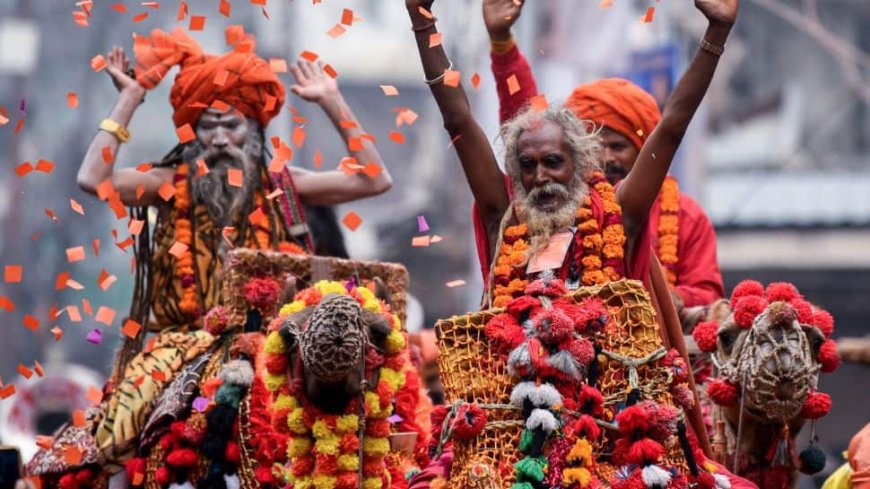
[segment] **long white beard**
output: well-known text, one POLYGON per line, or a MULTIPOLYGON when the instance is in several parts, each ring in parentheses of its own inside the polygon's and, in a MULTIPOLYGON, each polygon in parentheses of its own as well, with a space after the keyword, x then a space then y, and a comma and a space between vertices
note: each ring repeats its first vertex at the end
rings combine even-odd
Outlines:
POLYGON ((211 151, 202 153, 197 159, 204 159, 210 167, 207 174, 199 176, 193 178, 192 195, 194 202, 204 204, 210 216, 217 226, 221 227, 230 226, 241 218, 239 214, 253 195, 259 175, 255 161, 251 156, 236 148, 229 148, 220 152, 211 151), (240 169, 244 172, 242 186, 238 187, 230 185, 227 178, 229 169, 240 169))
POLYGON ((529 258, 541 249, 547 245, 552 235, 563 229, 574 225, 577 211, 580 207, 587 192, 587 187, 581 181, 579 186, 573 185, 568 186, 557 183, 551 183, 543 187, 534 189, 526 195, 520 206, 520 217, 527 224, 530 239, 529 258), (540 195, 545 193, 553 194, 563 197, 564 203, 555 210, 544 210, 538 207, 538 199, 540 195))

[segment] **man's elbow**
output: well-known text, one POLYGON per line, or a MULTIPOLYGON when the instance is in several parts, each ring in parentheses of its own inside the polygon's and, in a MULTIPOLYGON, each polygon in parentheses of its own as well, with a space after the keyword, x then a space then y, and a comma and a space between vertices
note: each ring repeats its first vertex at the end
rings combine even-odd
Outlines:
POLYGON ((379 195, 385 193, 391 189, 393 185, 393 181, 391 177, 387 174, 383 174, 380 178, 376 180, 372 193, 372 195, 379 195))
POLYGON ((77 176, 77 183, 80 189, 85 192, 92 194, 96 194, 96 189, 98 182, 95 181, 91 176, 81 172, 79 172, 77 176))
POLYGON ((470 111, 466 111, 456 111, 449 114, 445 114, 443 118, 443 126, 448 133, 451 139, 455 138, 461 135, 469 124, 473 122, 473 117, 470 111))

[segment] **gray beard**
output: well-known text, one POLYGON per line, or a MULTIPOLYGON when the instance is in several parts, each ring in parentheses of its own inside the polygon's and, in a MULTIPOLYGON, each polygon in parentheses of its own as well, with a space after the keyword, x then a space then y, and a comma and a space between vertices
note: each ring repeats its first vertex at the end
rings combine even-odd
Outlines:
POLYGON ((242 218, 240 214, 246 205, 252 198, 257 185, 259 174, 255 156, 247 154, 243 151, 232 147, 219 151, 206 151, 191 160, 196 161, 200 159, 205 160, 210 172, 206 174, 193 178, 192 189, 193 202, 205 205, 210 217, 219 228, 231 226, 242 218), (241 169, 243 173, 242 187, 236 187, 229 184, 227 177, 228 169, 241 169))

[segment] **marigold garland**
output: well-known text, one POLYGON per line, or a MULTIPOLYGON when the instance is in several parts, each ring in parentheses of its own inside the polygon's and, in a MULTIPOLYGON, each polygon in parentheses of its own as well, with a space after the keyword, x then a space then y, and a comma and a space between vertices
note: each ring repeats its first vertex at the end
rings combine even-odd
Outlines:
POLYGON ((668 281, 671 287, 675 286, 678 278, 676 268, 679 258, 678 252, 679 236, 679 188, 677 180, 669 174, 664 181, 659 194, 659 206, 660 210, 658 226, 658 258, 665 268, 668 281))
MULTIPOLYGON (((601 198, 604 210, 603 229, 592 211, 592 198, 588 195, 577 212, 575 221, 577 229, 574 238, 574 255, 568 264, 583 267, 578 271, 582 285, 596 285, 620 279, 624 273, 624 247, 626 238, 622 222, 622 213, 614 189, 601 172, 594 172, 589 182, 590 186, 601 198)), ((493 307, 505 307, 512 299, 522 296, 524 291, 531 281, 526 276, 524 268, 529 260, 530 240, 528 233, 528 226, 524 223, 506 227, 493 270, 493 307)), ((568 269, 564 266, 562 275, 568 275, 568 269)))
MULTIPOLYGON (((287 384, 286 364, 272 357, 286 357, 287 347, 279 332, 274 329, 269 335, 265 346, 267 375, 265 383, 275 398, 274 410, 286 420, 285 425, 289 435, 288 456, 292 461, 285 477, 294 489, 356 489, 359 485, 359 468, 363 473, 362 487, 366 489, 380 489, 392 485, 386 457, 390 449, 389 437, 391 430, 389 418, 393 413, 393 400, 406 383, 407 361, 406 340, 398 317, 367 288, 347 285, 334 281, 322 281, 297 294, 292 302, 282 307, 280 313, 283 317, 319 303, 324 296, 331 294, 349 295, 358 301, 363 308, 386 317, 390 323, 392 331, 387 335, 385 352, 379 365, 373 366, 378 369, 378 382, 364 394, 365 428, 364 438, 360 440, 358 434, 360 426, 358 399, 351 400, 345 414, 336 416, 324 413, 306 400, 300 384, 287 384), (357 454, 361 445, 363 454, 362 461, 357 454)), ((414 406, 397 403, 397 409, 412 410, 414 406)), ((409 417, 413 413, 399 412, 402 417, 409 417)))

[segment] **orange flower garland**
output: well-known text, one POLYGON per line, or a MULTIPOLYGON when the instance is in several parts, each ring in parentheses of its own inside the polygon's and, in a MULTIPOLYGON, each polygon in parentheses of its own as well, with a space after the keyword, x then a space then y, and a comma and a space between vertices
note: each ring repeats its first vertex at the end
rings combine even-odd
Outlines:
POLYGON ((175 194, 174 208, 176 212, 175 229, 175 242, 186 246, 180 254, 175 254, 176 262, 176 275, 182 284, 182 295, 179 307, 183 313, 194 316, 198 314, 200 307, 194 272, 193 254, 190 249, 193 240, 191 216, 191 205, 188 175, 189 175, 189 167, 186 163, 178 167, 174 180, 175 194))
MULTIPOLYGON (((624 247, 626 239, 622 221, 622 213, 613 186, 609 184, 602 172, 594 172, 589 183, 591 187, 601 198, 604 210, 603 231, 592 210, 592 198, 588 195, 576 215, 577 231, 575 235, 573 266, 582 265, 582 274, 580 280, 583 285, 595 285, 622 278, 624 266, 624 247)), ((520 296, 530 282, 526 276, 524 268, 529 260, 530 241, 527 224, 522 223, 506 228, 493 271, 493 307, 503 307, 514 298, 520 296)))
POLYGON ((677 281, 676 265, 679 259, 678 253, 679 235, 679 200, 680 194, 677 180, 673 176, 668 176, 663 183, 659 196, 660 212, 658 226, 658 258, 665 267, 668 281, 671 287, 675 286, 677 281))

